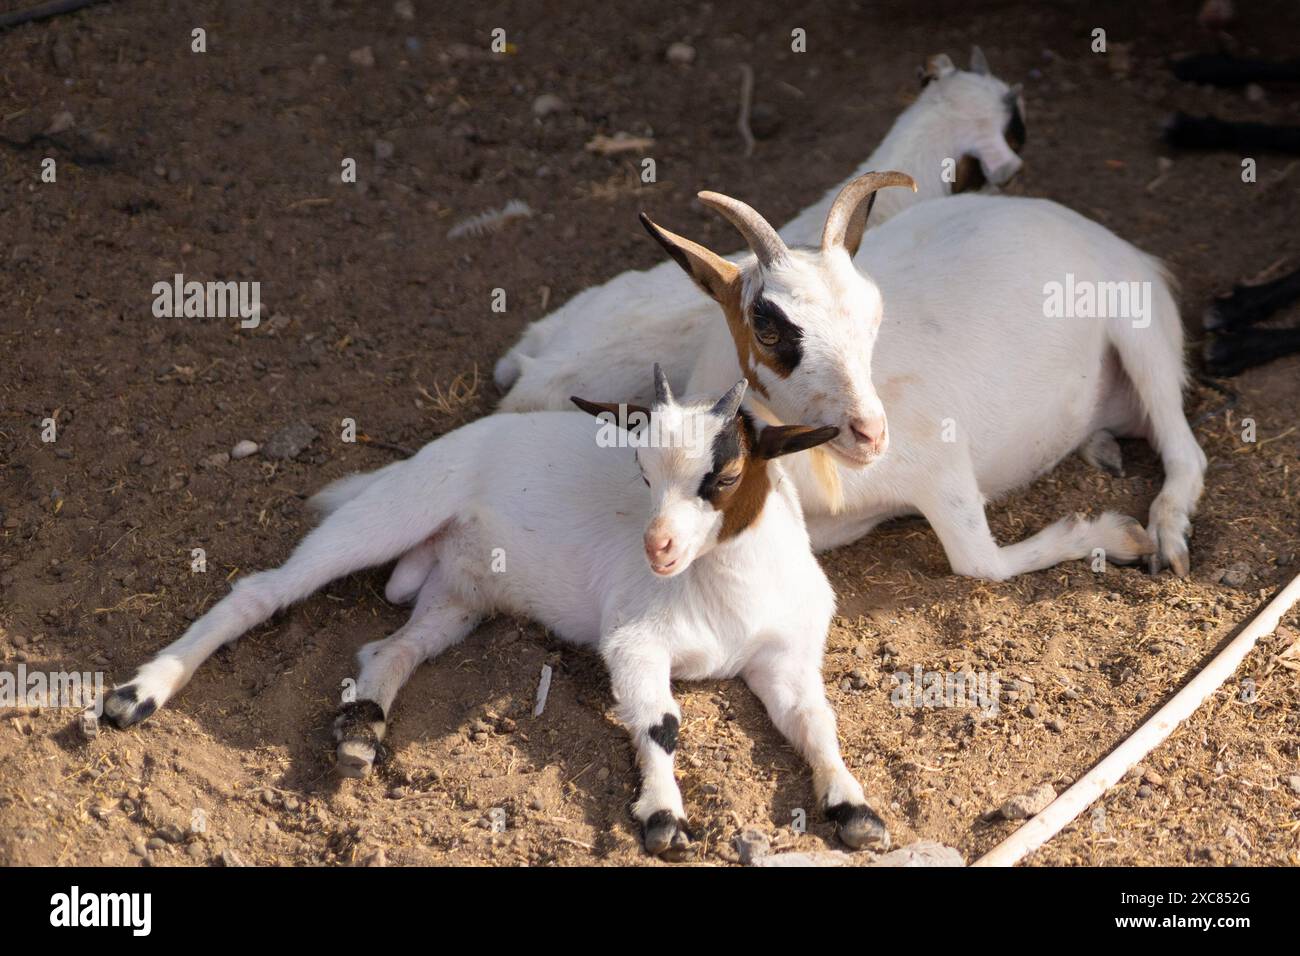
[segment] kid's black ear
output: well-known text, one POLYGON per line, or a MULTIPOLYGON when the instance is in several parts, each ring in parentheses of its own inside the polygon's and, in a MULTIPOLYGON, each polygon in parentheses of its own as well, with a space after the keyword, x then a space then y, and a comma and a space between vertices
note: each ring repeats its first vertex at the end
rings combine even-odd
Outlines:
POLYGON ((765 427, 759 434, 757 440, 756 457, 767 460, 812 448, 834 439, 839 433, 839 428, 834 426, 774 425, 765 427))
POLYGON ((580 409, 594 416, 598 417, 607 413, 612 414, 619 426, 634 430, 650 422, 650 410, 643 406, 635 404, 628 404, 592 402, 572 395, 569 399, 580 409), (633 419, 633 415, 641 416, 638 421, 633 419))

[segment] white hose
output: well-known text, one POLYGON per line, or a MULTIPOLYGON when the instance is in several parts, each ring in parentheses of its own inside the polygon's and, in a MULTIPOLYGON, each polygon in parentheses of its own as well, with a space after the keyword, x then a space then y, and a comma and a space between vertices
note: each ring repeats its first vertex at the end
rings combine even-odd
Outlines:
POLYGON ((1161 743, 1216 690, 1230 677, 1260 638, 1274 632, 1283 615, 1300 599, 1300 575, 1297 575, 1218 655, 1154 715, 1126 740, 1036 816, 971 865, 976 866, 1012 866, 1058 833, 1161 743))

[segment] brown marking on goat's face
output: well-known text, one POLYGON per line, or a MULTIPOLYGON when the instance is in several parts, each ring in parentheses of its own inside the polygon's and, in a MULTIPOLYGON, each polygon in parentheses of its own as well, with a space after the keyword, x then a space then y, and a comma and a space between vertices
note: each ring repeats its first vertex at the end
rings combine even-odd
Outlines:
POLYGON ((766 388, 759 380, 756 374, 755 363, 771 364, 760 353, 760 349, 753 336, 752 328, 747 320, 742 299, 741 283, 736 282, 718 302, 722 309, 735 347, 738 363, 750 386, 765 398, 769 397, 766 388))
POLYGON ((725 541, 749 527, 758 519, 771 488, 766 461, 755 454, 756 434, 753 422, 747 413, 742 412, 715 438, 713 467, 700 486, 700 495, 724 515, 718 541, 725 541), (731 484, 722 483, 733 477, 737 479, 731 484))

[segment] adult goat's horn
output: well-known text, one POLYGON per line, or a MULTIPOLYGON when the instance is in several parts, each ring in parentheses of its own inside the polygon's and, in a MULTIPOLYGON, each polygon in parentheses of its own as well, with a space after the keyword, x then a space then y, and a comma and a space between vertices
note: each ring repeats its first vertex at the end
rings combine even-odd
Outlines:
POLYGON ((823 232, 821 246, 824 252, 838 246, 844 247, 851 257, 855 255, 866 227, 868 217, 875 200, 875 194, 879 189, 890 186, 908 186, 915 192, 918 187, 911 176, 900 172, 889 171, 885 172, 870 172, 852 180, 844 186, 836 197, 827 216, 823 232))
POLYGON ((701 202, 725 216, 742 235, 763 266, 768 268, 788 255, 788 249, 773 227, 749 205, 727 196, 709 191, 697 193, 701 202))

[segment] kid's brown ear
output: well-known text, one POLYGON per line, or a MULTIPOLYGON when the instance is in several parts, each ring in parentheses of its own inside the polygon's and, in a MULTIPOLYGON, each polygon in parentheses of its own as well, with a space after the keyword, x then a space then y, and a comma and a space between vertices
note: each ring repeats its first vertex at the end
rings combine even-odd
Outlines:
POLYGON ((755 453, 758 458, 768 460, 818 446, 835 438, 839 433, 839 428, 834 426, 774 425, 766 427, 759 433, 755 453))
POLYGON ((619 426, 633 430, 649 423, 650 419, 650 410, 641 405, 624 403, 607 403, 593 402, 571 395, 570 400, 579 408, 596 417, 606 413, 612 414, 619 426), (638 421, 633 421, 632 417, 635 413, 643 417, 638 421))
POLYGON ((737 266, 703 246, 675 234, 657 225, 641 212, 640 220, 645 228, 702 290, 717 302, 722 303, 738 294, 741 271, 737 266))

